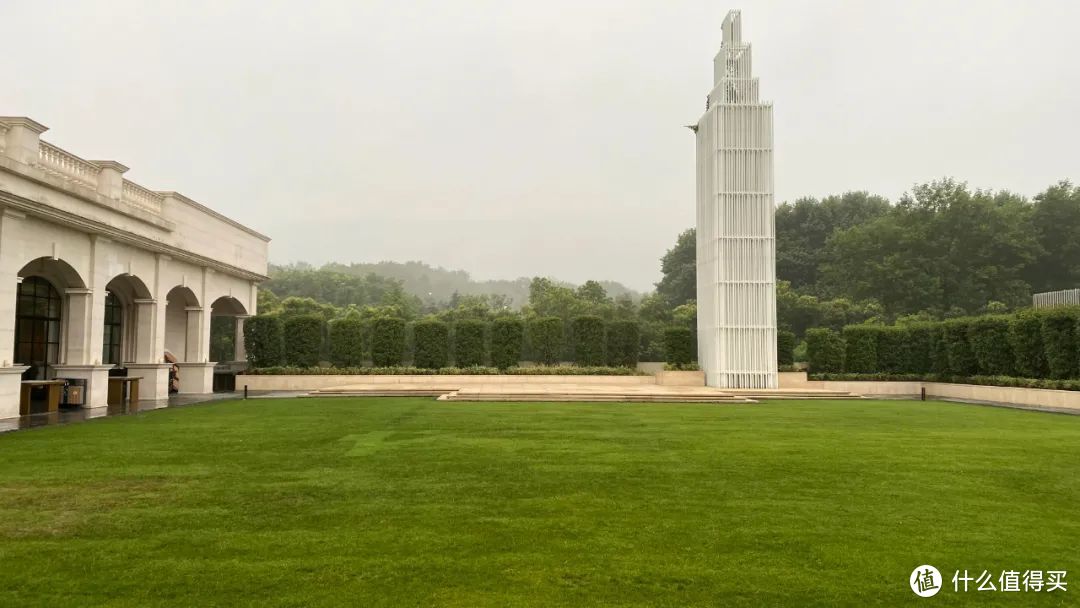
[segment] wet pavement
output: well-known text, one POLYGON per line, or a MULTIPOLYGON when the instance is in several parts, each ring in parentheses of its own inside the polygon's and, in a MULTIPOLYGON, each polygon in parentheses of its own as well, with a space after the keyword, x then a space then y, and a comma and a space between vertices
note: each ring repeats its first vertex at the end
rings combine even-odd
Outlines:
POLYGON ((168 401, 142 400, 132 406, 128 404, 94 408, 73 407, 63 408, 56 412, 41 412, 12 418, 0 419, 0 433, 24 429, 55 425, 71 424, 104 417, 129 415, 161 409, 229 399, 243 398, 242 392, 223 392, 219 393, 198 395, 191 394, 170 396, 168 401))

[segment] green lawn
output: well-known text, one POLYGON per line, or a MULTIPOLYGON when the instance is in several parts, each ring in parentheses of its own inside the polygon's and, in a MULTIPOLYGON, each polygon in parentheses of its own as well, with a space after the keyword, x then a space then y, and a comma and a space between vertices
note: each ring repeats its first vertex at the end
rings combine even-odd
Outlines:
POLYGON ((1080 417, 954 404, 895 401, 786 402, 758 405, 501 404, 443 403, 428 399, 343 399, 224 402, 0 435, 0 606, 564 606, 961 605, 1080 605, 1080 417), (955 571, 1068 570, 1066 593, 953 593, 951 579, 955 571), (924 562, 938 567, 948 587, 932 599, 919 599, 907 588, 910 571, 924 562))

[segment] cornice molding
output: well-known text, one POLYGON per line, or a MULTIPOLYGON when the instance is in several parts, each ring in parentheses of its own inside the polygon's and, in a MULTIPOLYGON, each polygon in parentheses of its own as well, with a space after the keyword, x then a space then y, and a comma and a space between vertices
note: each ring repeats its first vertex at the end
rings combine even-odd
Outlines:
POLYGON ((268 280, 267 276, 256 273, 169 245, 157 240, 132 233, 34 201, 0 190, 0 205, 17 211, 91 234, 103 235, 116 242, 134 246, 152 253, 164 254, 172 259, 187 262, 199 267, 209 267, 229 275, 257 282, 268 280))

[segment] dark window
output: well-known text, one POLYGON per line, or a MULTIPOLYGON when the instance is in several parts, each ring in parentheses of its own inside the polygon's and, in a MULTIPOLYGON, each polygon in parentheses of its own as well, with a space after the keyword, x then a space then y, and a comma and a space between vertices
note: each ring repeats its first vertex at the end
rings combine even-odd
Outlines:
POLYGON ((46 379, 47 365, 54 365, 58 362, 60 341, 61 303, 60 295, 47 280, 40 277, 26 277, 19 283, 16 308, 15 349, 15 363, 31 366, 24 376, 29 379, 46 379))
POLYGON ((123 308, 119 299, 113 292, 106 292, 104 326, 103 349, 102 364, 119 364, 121 357, 122 320, 123 308))

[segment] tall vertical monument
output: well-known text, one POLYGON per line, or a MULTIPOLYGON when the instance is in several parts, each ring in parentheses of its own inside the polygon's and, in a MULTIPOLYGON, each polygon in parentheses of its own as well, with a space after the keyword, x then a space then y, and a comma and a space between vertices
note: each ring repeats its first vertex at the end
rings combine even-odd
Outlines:
POLYGON ((773 176, 773 105, 759 101, 758 79, 752 76, 750 44, 742 41, 740 11, 730 11, 722 23, 722 48, 714 59, 714 87, 708 97, 706 111, 696 126, 697 150, 697 287, 699 361, 709 386, 728 388, 777 388, 775 276, 775 238, 773 176))

